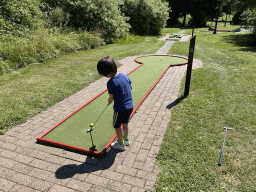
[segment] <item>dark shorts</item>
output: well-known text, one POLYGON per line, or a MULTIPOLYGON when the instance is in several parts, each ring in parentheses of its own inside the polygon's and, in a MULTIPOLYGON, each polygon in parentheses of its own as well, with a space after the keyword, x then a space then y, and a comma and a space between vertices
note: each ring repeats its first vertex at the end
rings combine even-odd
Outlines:
POLYGON ((121 124, 125 124, 129 123, 130 116, 133 110, 133 108, 126 111, 120 112, 114 112, 113 119, 113 127, 116 128, 120 128, 121 126, 121 124))

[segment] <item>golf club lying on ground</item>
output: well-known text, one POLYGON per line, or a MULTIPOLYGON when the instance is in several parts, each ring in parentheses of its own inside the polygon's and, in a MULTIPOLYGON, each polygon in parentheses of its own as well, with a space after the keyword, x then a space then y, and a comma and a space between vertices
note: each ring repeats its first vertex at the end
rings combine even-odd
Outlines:
POLYGON ((224 127, 225 131, 225 134, 222 148, 219 161, 218 165, 221 166, 221 164, 223 153, 225 141, 226 135, 228 129, 230 129, 232 128, 224 127))

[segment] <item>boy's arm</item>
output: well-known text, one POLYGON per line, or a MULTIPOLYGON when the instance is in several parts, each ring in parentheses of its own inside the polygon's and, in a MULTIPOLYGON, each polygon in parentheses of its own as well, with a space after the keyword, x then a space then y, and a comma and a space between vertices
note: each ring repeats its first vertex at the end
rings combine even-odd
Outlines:
POLYGON ((114 98, 114 94, 109 94, 109 97, 108 102, 111 103, 113 102, 114 98))

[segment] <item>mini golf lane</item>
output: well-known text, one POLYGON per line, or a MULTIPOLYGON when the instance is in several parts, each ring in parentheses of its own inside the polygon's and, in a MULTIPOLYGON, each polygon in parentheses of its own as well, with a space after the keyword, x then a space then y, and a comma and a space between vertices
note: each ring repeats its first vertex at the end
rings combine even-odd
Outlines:
MULTIPOLYGON (((96 150, 92 150, 92 143, 90 133, 85 132, 89 129, 90 122, 94 123, 106 107, 108 100, 108 92, 106 90, 94 98, 86 103, 39 137, 37 139, 38 142, 46 143, 54 146, 58 146, 76 151, 88 153, 100 156, 104 154, 107 149, 116 136, 114 128, 112 127, 113 109, 113 104, 109 105, 108 107, 96 124, 92 133, 93 142, 96 146, 96 150)), ((139 57, 134 60, 141 64, 134 70, 127 74, 132 81, 132 92, 134 104, 135 107, 132 115, 161 78, 170 66, 174 66, 187 64, 187 59, 185 58, 173 56, 167 56, 154 55, 150 56, 139 57)))

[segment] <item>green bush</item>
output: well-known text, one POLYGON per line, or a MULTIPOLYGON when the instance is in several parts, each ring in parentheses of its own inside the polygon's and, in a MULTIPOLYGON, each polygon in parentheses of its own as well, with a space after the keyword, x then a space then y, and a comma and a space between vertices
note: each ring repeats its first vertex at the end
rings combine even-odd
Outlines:
POLYGON ((42 15, 42 13, 39 7, 39 1, 37 0, 23 0, 19 1, 15 0, 3 0, 5 1, 0 1, 0 13, 1 11, 0 20, 0 30, 4 33, 10 33, 21 34, 22 32, 36 28, 41 24, 40 20, 42 15))
POLYGON ((246 25, 250 28, 252 33, 252 37, 251 39, 252 45, 255 45, 256 43, 256 8, 250 8, 252 9, 247 9, 247 10, 243 12, 241 16, 242 24, 246 25))
POLYGON ((166 20, 167 22, 169 13, 168 3, 166 2, 162 2, 158 0, 124 0, 124 2, 121 6, 120 4, 121 10, 125 15, 126 16, 130 18, 128 22, 131 26, 131 32, 140 35, 159 35, 166 25, 166 20))
POLYGON ((100 30, 104 39, 108 43, 112 43, 114 39, 123 37, 129 29, 130 25, 126 22, 128 18, 123 15, 119 10, 119 4, 123 1, 117 0, 103 0, 105 1, 99 0, 68 0, 63 3, 63 8, 64 12, 68 13, 70 18, 68 25, 77 28, 89 31, 100 30))
POLYGON ((253 32, 256 33, 256 8, 254 9, 248 9, 242 13, 241 18, 242 18, 241 21, 242 19, 242 24, 244 24, 251 28, 252 28, 253 32))
POLYGON ((50 11, 49 14, 49 20, 51 21, 49 21, 52 27, 62 27, 66 19, 66 15, 63 11, 62 8, 58 7, 56 7, 56 8, 50 11))

